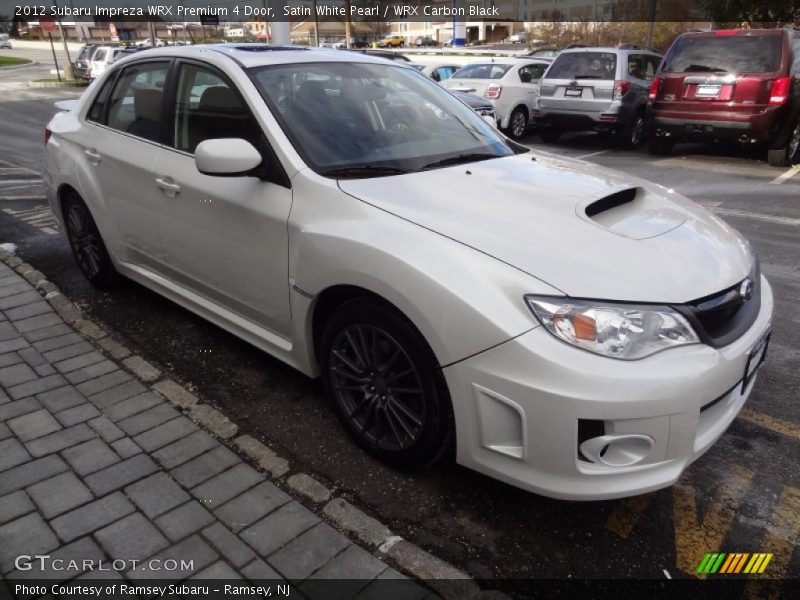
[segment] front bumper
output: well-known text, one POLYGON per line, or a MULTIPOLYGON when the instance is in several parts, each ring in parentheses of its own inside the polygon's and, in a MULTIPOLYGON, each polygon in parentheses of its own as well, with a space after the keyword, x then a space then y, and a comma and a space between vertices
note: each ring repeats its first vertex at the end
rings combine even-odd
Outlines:
POLYGON ((762 306, 756 321, 742 337, 719 350, 700 344, 668 350, 638 361, 620 361, 582 351, 558 340, 541 327, 443 370, 454 401, 457 436, 457 459, 460 464, 521 488, 547 496, 576 500, 599 500, 640 494, 672 485, 690 463, 697 459, 720 437, 734 419, 752 390, 754 378, 741 390, 748 352, 770 325, 773 303, 770 285, 762 278, 762 306), (603 421, 606 434, 629 434, 649 438, 653 445, 645 457, 632 466, 612 467, 583 460, 578 453, 578 421, 603 421))

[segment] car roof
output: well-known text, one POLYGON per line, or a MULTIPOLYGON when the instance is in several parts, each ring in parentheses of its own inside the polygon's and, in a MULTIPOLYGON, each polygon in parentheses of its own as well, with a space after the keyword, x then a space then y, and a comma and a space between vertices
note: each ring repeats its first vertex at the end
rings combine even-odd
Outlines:
POLYGON ((585 47, 567 48, 560 51, 559 56, 563 54, 596 52, 609 53, 623 53, 640 54, 644 53, 662 56, 657 52, 647 48, 630 48, 608 47, 598 47, 589 46, 585 47))
POLYGON ((520 57, 491 57, 471 62, 462 66, 461 68, 476 65, 497 64, 504 65, 512 65, 526 63, 549 65, 551 61, 538 57, 522 56, 520 57))
POLYGON ((259 43, 228 43, 186 46, 166 46, 148 49, 145 54, 149 57, 163 56, 172 57, 197 58, 208 52, 215 52, 228 56, 245 68, 282 64, 291 64, 307 62, 341 62, 387 64, 389 60, 356 51, 350 52, 345 52, 341 50, 292 45, 275 45, 259 43))

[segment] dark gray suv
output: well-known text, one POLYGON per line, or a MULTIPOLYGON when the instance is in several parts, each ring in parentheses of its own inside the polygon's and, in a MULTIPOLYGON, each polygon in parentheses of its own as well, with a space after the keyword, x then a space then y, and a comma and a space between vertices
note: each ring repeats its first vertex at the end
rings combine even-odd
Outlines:
POLYGON ((545 142, 556 142, 563 131, 590 130, 614 134, 622 147, 635 148, 643 141, 645 130, 645 115, 650 84, 663 57, 653 51, 626 45, 614 48, 596 47, 567 49, 560 52, 541 79, 537 108, 531 114, 536 124, 540 125, 540 135, 545 142))

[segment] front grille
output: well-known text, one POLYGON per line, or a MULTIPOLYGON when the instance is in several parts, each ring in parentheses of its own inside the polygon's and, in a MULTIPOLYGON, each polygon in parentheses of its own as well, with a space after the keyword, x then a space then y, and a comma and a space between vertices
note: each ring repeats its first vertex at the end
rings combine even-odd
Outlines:
POLYGON ((703 341, 713 347, 721 347, 731 343, 743 335, 754 324, 760 309, 760 270, 757 260, 748 278, 720 292, 696 300, 676 308, 689 320, 703 341), (748 279, 752 284, 750 297, 742 296, 742 286, 748 279))

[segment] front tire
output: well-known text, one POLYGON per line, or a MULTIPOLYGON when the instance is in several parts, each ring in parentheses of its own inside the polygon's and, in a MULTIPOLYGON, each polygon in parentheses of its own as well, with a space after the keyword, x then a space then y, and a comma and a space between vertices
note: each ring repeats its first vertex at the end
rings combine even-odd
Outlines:
POLYGON ((357 298, 346 303, 336 310, 324 329, 320 346, 320 361, 324 386, 344 427, 355 441, 368 452, 386 463, 403 468, 421 467, 434 462, 444 455, 453 440, 453 417, 449 396, 439 367, 432 352, 418 331, 399 313, 388 305, 370 298, 357 298))
POLYGON ((509 118, 509 124, 506 130, 507 135, 513 139, 517 140, 523 137, 527 129, 528 123, 527 111, 522 107, 516 107, 509 118))
POLYGON ((784 146, 777 148, 772 148, 768 150, 768 162, 770 166, 777 167, 786 167, 791 166, 793 160, 798 153, 800 146, 800 121, 798 121, 792 134, 784 146))
POLYGON ((114 267, 93 217, 81 198, 74 193, 65 198, 62 207, 67 235, 77 266, 89 282, 94 286, 100 289, 113 289, 119 282, 120 276, 114 267))

